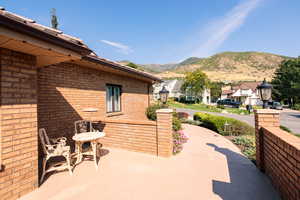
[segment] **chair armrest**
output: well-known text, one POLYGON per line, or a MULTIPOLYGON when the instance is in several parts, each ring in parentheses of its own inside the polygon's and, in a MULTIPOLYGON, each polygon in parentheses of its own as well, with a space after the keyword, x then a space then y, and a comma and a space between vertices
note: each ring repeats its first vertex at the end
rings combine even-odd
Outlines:
POLYGON ((67 138, 65 137, 58 137, 60 138, 55 138, 50 140, 55 144, 61 144, 66 145, 67 138))

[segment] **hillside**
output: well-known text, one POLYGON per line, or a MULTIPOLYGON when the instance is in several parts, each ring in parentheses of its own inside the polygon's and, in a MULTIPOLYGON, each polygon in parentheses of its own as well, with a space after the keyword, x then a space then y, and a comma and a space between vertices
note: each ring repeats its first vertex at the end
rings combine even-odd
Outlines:
POLYGON ((164 72, 157 75, 163 78, 170 78, 170 76, 165 77, 165 75, 172 74, 175 78, 175 76, 182 77, 182 74, 199 69, 199 68, 207 74, 211 80, 218 81, 240 81, 261 80, 266 77, 269 81, 271 79, 275 71, 283 60, 289 57, 267 53, 257 52, 225 52, 223 53, 217 54, 207 58, 197 58, 195 57, 189 58, 182 62, 178 64, 172 69, 166 71, 171 71, 168 73, 164 72))
MULTIPOLYGON (((274 73, 284 59, 288 59, 289 57, 268 53, 258 52, 223 52, 212 56, 207 58, 203 58, 191 57, 179 63, 163 64, 150 64, 138 65, 140 70, 152 73, 163 79, 183 78, 185 73, 193 71, 199 68, 206 73, 211 80, 216 81, 229 81, 227 82, 262 80, 265 78, 271 80, 274 73)), ((130 62, 128 61, 122 61, 119 63, 126 65, 130 62)))

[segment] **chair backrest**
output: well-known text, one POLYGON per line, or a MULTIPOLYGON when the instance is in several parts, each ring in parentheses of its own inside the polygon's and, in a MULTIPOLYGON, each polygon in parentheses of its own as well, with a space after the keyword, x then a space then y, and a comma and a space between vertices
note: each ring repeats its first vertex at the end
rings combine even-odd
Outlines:
POLYGON ((85 132, 92 132, 93 130, 92 126, 92 122, 87 120, 81 120, 77 121, 74 123, 75 127, 75 134, 79 134, 85 132))
POLYGON ((49 138, 46 132, 45 128, 40 128, 39 131, 39 135, 43 149, 43 150, 45 154, 49 153, 47 151, 46 145, 51 145, 49 138))

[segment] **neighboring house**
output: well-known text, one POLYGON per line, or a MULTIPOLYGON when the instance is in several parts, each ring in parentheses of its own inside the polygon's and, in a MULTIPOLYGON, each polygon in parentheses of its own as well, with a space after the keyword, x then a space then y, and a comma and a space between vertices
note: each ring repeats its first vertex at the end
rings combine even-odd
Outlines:
POLYGON ((240 102, 244 105, 260 105, 261 103, 261 101, 259 97, 257 87, 260 83, 261 82, 243 82, 239 84, 231 87, 230 89, 226 88, 224 89, 223 87, 222 92, 221 99, 223 99, 230 98, 240 102))
MULTIPOLYGON (((161 91, 164 86, 165 86, 168 91, 170 92, 169 95, 170 98, 178 98, 182 95, 184 95, 191 96, 187 93, 189 92, 184 93, 182 92, 181 87, 184 81, 175 79, 173 80, 167 80, 161 83, 157 83, 153 85, 153 97, 155 100, 159 100, 159 91, 161 91)), ((210 104, 211 102, 210 89, 205 89, 201 97, 201 102, 205 104, 210 104)))
POLYGON ((156 101, 157 100, 160 98, 159 95, 159 90, 160 92, 165 85, 166 89, 171 93, 169 93, 169 97, 173 98, 175 97, 179 98, 180 95, 182 95, 181 91, 181 87, 184 81, 175 79, 173 80, 167 80, 161 83, 157 83, 153 85, 153 97, 156 101))
POLYGON ((62 136, 67 137, 69 145, 73 145, 72 137, 74 133, 74 121, 85 119, 93 120, 107 135, 100 142, 105 146, 112 146, 140 152, 144 152, 160 156, 172 156, 172 116, 171 111, 165 111, 158 114, 157 122, 147 120, 145 113, 146 108, 150 105, 152 98, 151 86, 156 82, 162 82, 159 78, 144 72, 127 67, 97 56, 79 39, 65 34, 61 31, 38 24, 33 20, 11 13, 0 8, 0 100, 1 104, 0 123, 0 199, 16 199, 39 186, 38 177, 41 172, 38 164, 42 158, 42 154, 38 145, 38 128, 45 128, 50 138, 62 136), (163 117, 164 123, 159 122, 163 117))
POLYGON ((231 98, 231 95, 235 92, 233 90, 229 89, 230 90, 227 89, 225 90, 222 88, 221 100, 231 98))

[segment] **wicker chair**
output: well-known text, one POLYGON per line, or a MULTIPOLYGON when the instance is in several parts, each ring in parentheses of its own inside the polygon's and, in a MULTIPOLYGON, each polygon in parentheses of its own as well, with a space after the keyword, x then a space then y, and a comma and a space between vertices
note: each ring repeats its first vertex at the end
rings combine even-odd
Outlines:
POLYGON ((97 131, 93 128, 92 123, 91 121, 85 120, 78 120, 80 121, 75 121, 74 126, 75 124, 75 134, 79 134, 85 132, 95 132, 97 131))
POLYGON ((43 149, 44 153, 43 164, 43 170, 42 175, 40 181, 41 182, 43 181, 45 174, 51 171, 62 170, 68 169, 71 176, 72 174, 71 163, 70 158, 71 160, 70 146, 66 146, 66 141, 68 140, 64 137, 62 137, 54 139, 49 139, 45 129, 41 128, 40 130, 39 128, 39 135, 43 149), (64 157, 66 161, 64 162, 55 163, 51 163, 48 169, 46 169, 46 165, 48 160, 54 157, 64 157))

